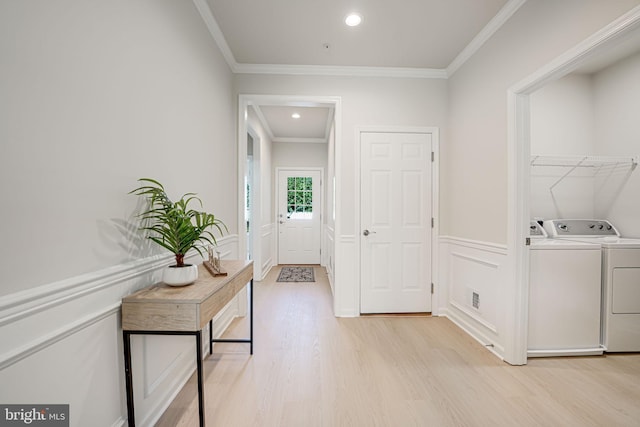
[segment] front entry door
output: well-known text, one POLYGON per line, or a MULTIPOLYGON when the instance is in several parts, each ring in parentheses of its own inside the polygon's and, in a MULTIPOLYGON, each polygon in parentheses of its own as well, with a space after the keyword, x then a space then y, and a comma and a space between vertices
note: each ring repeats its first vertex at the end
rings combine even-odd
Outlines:
POLYGON ((321 174, 320 170, 278 170, 278 263, 283 264, 320 264, 320 256, 321 246, 320 242, 321 210, 320 196, 321 174))
POLYGON ((427 133, 384 133, 366 132, 361 134, 361 229, 360 236, 361 258, 361 313, 403 313, 431 311, 431 228, 432 206, 431 167, 432 135, 427 133))

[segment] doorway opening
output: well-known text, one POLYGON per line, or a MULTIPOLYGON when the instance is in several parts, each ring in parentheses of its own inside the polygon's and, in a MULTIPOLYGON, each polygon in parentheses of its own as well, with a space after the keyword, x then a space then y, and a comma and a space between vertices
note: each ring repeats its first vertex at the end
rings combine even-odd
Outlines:
POLYGON ((247 215, 246 199, 240 200, 238 224, 238 253, 251 253, 254 264, 254 277, 258 280, 264 278, 271 268, 281 262, 279 250, 280 220, 290 223, 294 220, 302 221, 302 216, 307 215, 319 220, 320 234, 314 241, 319 244, 317 263, 326 267, 332 288, 334 287, 333 255, 335 251, 334 235, 339 228, 340 207, 330 202, 322 204, 323 200, 339 200, 340 182, 339 162, 340 120, 340 98, 319 96, 239 95, 239 122, 238 135, 243 135, 238 140, 238 152, 239 195, 248 194, 244 178, 253 174, 249 211, 247 215), (311 137, 293 138, 280 137, 269 132, 269 126, 263 126, 268 116, 276 110, 285 110, 284 106, 309 110, 322 111, 328 116, 326 131, 329 136, 323 140, 311 137), (286 203, 283 211, 279 206, 277 168, 288 169, 319 169, 317 196, 311 195, 315 189, 315 183, 310 190, 302 190, 298 193, 291 193, 292 203, 286 203), (313 151, 325 157, 325 164, 321 167, 310 162, 308 153, 313 151), (249 129, 253 130, 253 161, 250 165, 247 161, 251 149, 244 137, 249 129), (321 202, 317 216, 314 208, 310 203, 321 202), (320 182, 336 183, 331 186, 320 186, 320 182), (323 154, 319 146, 325 146, 323 154), (293 209, 293 215, 289 215, 289 209, 293 209), (307 152, 306 161, 304 156, 302 152, 307 152), (273 147, 282 147, 278 151, 273 147))

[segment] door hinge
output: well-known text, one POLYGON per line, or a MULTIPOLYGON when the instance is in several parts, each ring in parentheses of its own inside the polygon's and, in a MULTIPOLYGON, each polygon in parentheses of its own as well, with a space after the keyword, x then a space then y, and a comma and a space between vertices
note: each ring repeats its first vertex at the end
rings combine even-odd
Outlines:
POLYGON ((525 240, 525 246, 530 246, 531 242, 530 236, 529 238, 528 236, 525 240))
POLYGON ((431 228, 435 228, 434 227, 435 222, 433 216, 431 219, 431 228))
POLYGON ((431 161, 434 162, 435 158, 435 154, 432 150, 431 155, 431 161))
POLYGON ((434 294, 434 283, 431 283, 431 294, 434 294))

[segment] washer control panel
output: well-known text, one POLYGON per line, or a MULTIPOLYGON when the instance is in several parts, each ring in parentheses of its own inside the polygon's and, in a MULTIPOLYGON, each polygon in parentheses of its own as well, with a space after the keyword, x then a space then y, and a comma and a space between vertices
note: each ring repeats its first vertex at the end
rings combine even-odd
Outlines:
POLYGON ((616 228, 607 220, 579 219, 557 219, 544 221, 544 228, 550 237, 593 237, 618 236, 620 235, 616 228))
POLYGON ((530 226, 529 231, 530 237, 537 237, 544 238, 548 237, 546 232, 541 225, 541 224, 534 220, 533 220, 531 221, 530 222, 530 226))

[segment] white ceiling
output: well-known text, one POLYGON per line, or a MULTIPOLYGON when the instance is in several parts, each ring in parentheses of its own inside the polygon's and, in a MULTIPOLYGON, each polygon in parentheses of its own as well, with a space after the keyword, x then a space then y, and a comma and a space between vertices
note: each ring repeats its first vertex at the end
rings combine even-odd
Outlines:
POLYGON ((309 142, 320 143, 327 142, 333 117, 333 109, 324 107, 302 107, 292 106, 254 105, 256 113, 263 123, 268 125, 267 131, 270 137, 273 142, 309 142), (297 118, 291 117, 295 112, 301 117, 297 118))
POLYGON ((261 64, 388 67, 405 67, 435 69, 445 69, 503 7, 508 0, 277 0, 206 0, 236 61, 242 64, 261 64), (362 25, 352 28, 344 24, 344 18, 351 12, 358 12, 363 18, 362 25))
MULTIPOLYGON (((405 76, 429 78, 447 78, 505 22, 527 0, 215 0, 193 0, 231 68, 236 73, 260 73, 405 76), (343 21, 350 12, 358 12, 364 19, 359 27, 347 27, 343 21)), ((290 119, 291 111, 284 107, 257 106, 258 117, 262 116, 268 132, 278 140, 285 141, 297 138, 313 143, 319 138, 326 140, 328 129, 327 121, 332 120, 333 113, 324 108, 310 108, 297 120, 290 119)))

